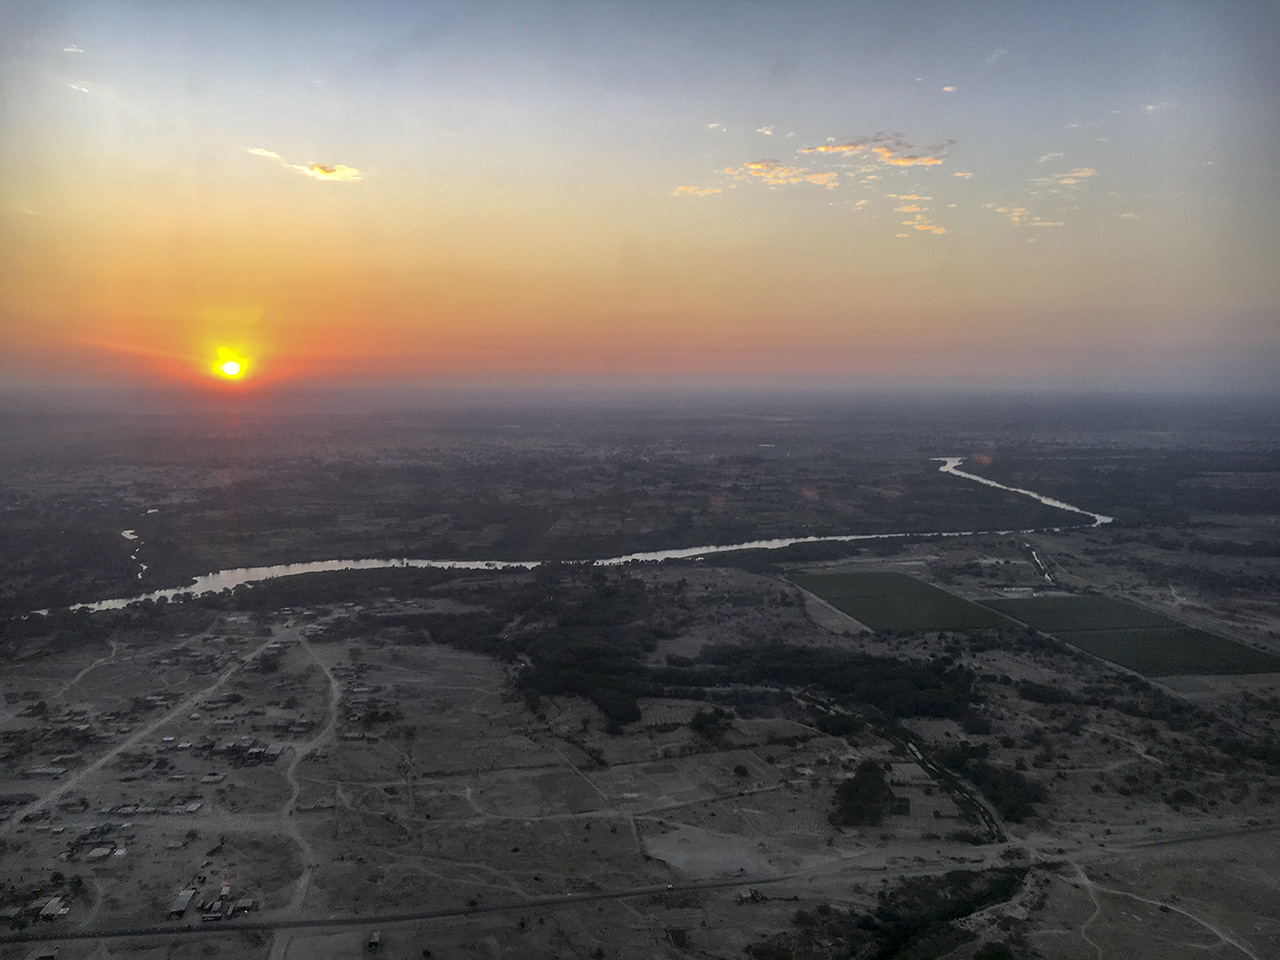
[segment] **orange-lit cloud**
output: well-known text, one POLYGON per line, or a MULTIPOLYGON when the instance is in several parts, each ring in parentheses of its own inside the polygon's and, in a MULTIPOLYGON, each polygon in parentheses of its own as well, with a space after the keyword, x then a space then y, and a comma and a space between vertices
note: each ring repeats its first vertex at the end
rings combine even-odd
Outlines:
POLYGON ((683 185, 677 187, 672 195, 682 195, 705 196, 715 194, 722 192, 720 188, 715 187, 701 188, 695 186, 683 185))
POLYGON ((901 222, 903 226, 907 226, 919 231, 929 232, 938 235, 944 234, 947 232, 945 228, 939 225, 933 223, 922 213, 917 213, 913 219, 901 222))
POLYGON ((1014 223, 1018 223, 1028 218, 1030 214, 1027 208, 1019 206, 1004 206, 996 208, 997 212, 1004 214, 1014 223))
POLYGON ((286 168, 317 180, 333 182, 352 182, 362 179, 362 174, 358 169, 344 164, 326 165, 312 162, 306 165, 291 163, 274 151, 259 147, 249 147, 246 151, 252 155, 276 161, 286 168))
POLYGON ((303 169, 294 164, 294 169, 299 169, 306 175, 318 180, 344 182, 359 180, 363 177, 358 169, 342 164, 331 166, 313 163, 303 169))
POLYGON ((954 178, 955 177, 967 179, 973 176, 973 171, 958 171, 953 173, 954 178))
POLYGON ((892 155, 887 147, 876 147, 875 151, 885 162, 895 166, 936 165, 943 163, 943 159, 935 156, 921 155, 892 155))
POLYGON ((882 162, 894 166, 935 165, 943 163, 943 154, 947 144, 925 148, 916 147, 899 136, 876 135, 843 142, 830 141, 816 146, 799 148, 798 153, 855 156, 870 152, 882 162))
POLYGON ((1058 183, 1065 185, 1077 184, 1087 179, 1097 175, 1097 170, 1090 168, 1078 168, 1064 173, 1055 173, 1054 176, 1058 183))
POLYGON ((787 166, 776 160, 766 159, 744 163, 739 169, 725 168, 724 172, 738 180, 745 180, 751 177, 758 178, 772 186, 809 182, 827 186, 833 186, 834 173, 828 178, 822 174, 810 174, 809 168, 787 166))

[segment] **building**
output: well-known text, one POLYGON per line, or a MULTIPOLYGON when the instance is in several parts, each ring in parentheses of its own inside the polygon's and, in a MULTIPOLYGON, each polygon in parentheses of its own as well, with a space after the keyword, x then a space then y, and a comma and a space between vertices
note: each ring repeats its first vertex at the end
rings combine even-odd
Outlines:
POLYGON ((192 887, 181 891, 176 897, 169 910, 168 919, 173 920, 181 919, 194 896, 196 892, 192 887))

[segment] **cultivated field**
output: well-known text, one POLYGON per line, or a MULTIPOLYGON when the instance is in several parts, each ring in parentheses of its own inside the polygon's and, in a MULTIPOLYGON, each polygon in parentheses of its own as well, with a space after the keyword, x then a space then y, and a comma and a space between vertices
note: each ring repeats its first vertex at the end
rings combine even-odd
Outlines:
POLYGON ((1013 626, 1006 617, 904 574, 889 572, 857 572, 832 574, 799 574, 792 577, 793 582, 875 630, 958 630, 1013 626))
POLYGON ((1095 596, 1064 596, 984 601, 986 605, 1032 627, 1051 634, 1090 653, 1148 676, 1265 673, 1280 671, 1280 658, 1183 624, 1117 599, 1095 596))

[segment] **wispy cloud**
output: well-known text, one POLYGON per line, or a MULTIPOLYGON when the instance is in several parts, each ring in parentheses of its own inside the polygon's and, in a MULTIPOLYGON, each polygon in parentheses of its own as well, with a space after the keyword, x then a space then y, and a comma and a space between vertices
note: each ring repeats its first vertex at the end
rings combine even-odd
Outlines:
MULTIPOLYGON (((1037 215, 1031 213, 1028 208, 1020 206, 1003 206, 994 208, 996 212, 1002 214, 1014 224, 1024 224, 1034 227, 1059 227, 1064 225, 1064 221, 1052 221, 1046 220, 1037 215)), ((985 204, 989 208, 995 206, 992 204, 985 204)))
POLYGON ((84 49, 75 44, 63 47, 63 52, 68 53, 77 54, 84 53, 84 49))
POLYGON ((362 179, 362 173, 356 168, 344 164, 326 165, 317 163, 303 164, 291 163, 274 151, 259 147, 249 147, 246 151, 252 155, 275 161, 285 168, 320 181, 333 182, 354 182, 362 179))
POLYGON ((87 83, 82 83, 68 82, 67 86, 71 89, 87 94, 91 93, 91 89, 87 83))
POLYGON ((1097 170, 1090 168, 1078 168, 1064 173, 1056 173, 1053 175, 1059 184, 1066 185, 1071 185, 1078 184, 1088 179, 1097 175, 1097 170))
POLYGON ((1008 49, 1003 47, 999 47, 992 52, 986 59, 986 64, 994 64, 1002 57, 1009 53, 1008 49))
POLYGON ((773 126, 762 126, 764 127, 757 128, 756 132, 763 135, 769 136, 773 135, 773 126))
POLYGON ((894 166, 938 165, 944 163, 945 151, 949 142, 929 147, 917 147, 900 136, 879 135, 838 142, 832 137, 825 144, 799 148, 797 152, 803 154, 834 155, 849 157, 870 154, 883 163, 894 166))
POLYGON ((971 178, 973 175, 973 171, 957 171, 953 173, 954 178, 955 177, 967 179, 971 178))
POLYGON ((922 213, 917 213, 913 219, 902 221, 902 225, 908 227, 912 228, 918 231, 931 233, 937 235, 941 235, 947 233, 946 228, 933 223, 922 213))
POLYGON ((833 189, 839 185, 838 173, 834 171, 813 171, 808 167, 790 166, 772 158, 744 163, 739 168, 727 167, 722 172, 738 181, 750 181, 753 177, 771 186, 777 186, 802 183, 809 183, 829 189, 833 189))
POLYGON ((673 196, 687 195, 698 196, 705 196, 715 194, 722 192, 720 188, 714 187, 701 188, 695 186, 683 185, 677 187, 673 192, 673 196))
POLYGON ((952 93, 956 91, 956 86, 952 85, 947 85, 942 88, 942 92, 952 93))
POLYGON ((1042 164, 1064 156, 1063 152, 1050 152, 1038 157, 1037 162, 1042 164))

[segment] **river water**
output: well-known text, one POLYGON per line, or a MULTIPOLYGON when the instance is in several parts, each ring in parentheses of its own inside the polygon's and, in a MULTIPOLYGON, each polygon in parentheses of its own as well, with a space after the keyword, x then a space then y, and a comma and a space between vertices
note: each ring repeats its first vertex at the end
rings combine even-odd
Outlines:
MULTIPOLYGON (((427 568, 461 570, 489 570, 530 569, 540 565, 541 561, 398 559, 370 559, 341 559, 223 570, 197 577, 187 586, 159 590, 135 596, 74 605, 71 610, 97 611, 123 608, 132 603, 145 600, 171 599, 181 594, 204 594, 221 592, 246 584, 283 577, 312 573, 385 568, 427 568)), ((634 553, 621 556, 585 561, 599 566, 616 566, 630 563, 695 558, 722 553, 749 550, 771 550, 799 544, 848 542, 927 537, 959 537, 983 534, 1000 536, 1032 532, 1036 530, 985 530, 863 534, 782 538, 634 553)), ((1113 518, 1082 509, 1025 489, 1010 487, 958 469, 965 457, 933 458, 942 463, 939 471, 989 486, 1030 497, 1044 504, 1091 518, 1094 526, 1112 522, 1113 518)))

